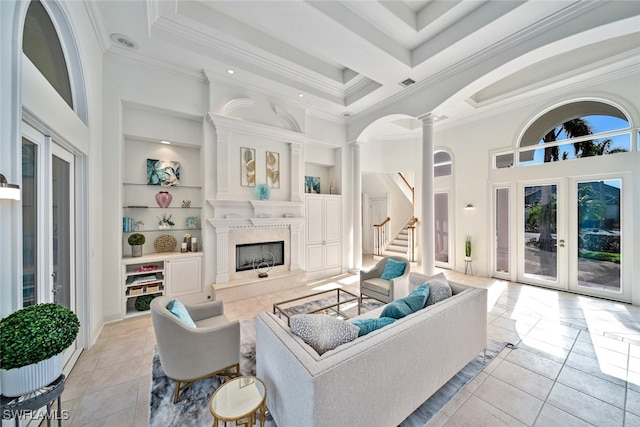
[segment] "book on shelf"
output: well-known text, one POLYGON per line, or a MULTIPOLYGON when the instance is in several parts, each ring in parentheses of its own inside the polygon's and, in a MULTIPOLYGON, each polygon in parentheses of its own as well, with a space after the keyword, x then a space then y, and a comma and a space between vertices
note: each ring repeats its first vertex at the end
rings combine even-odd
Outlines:
POLYGON ((156 281, 158 280, 155 274, 151 274, 153 275, 137 276, 133 278, 133 282, 134 284, 138 284, 147 282, 151 282, 156 281))

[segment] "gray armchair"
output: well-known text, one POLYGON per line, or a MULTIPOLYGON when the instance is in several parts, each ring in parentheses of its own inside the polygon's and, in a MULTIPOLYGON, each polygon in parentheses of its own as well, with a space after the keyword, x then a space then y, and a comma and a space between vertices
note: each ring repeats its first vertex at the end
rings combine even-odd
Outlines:
POLYGON ((230 321, 223 315, 223 301, 217 301, 185 306, 197 328, 191 328, 166 308, 172 298, 161 296, 152 300, 150 308, 162 368, 168 377, 176 382, 174 397, 174 404, 178 401, 180 392, 196 381, 217 375, 235 377, 239 375, 240 346, 240 326, 238 321, 230 321))
POLYGON ((360 305, 364 297, 372 298, 385 303, 388 303, 396 299, 406 296, 408 292, 410 265, 408 260, 402 257, 394 256, 389 256, 381 259, 375 266, 368 270, 364 270, 360 271, 360 305), (386 263, 389 258, 406 263, 403 275, 390 280, 380 278, 384 270, 386 263))

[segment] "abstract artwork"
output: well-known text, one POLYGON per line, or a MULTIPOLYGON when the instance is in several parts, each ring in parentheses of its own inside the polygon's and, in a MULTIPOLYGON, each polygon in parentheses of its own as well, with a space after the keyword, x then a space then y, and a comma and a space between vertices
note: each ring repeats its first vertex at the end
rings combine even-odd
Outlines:
POLYGON ((180 174, 181 172, 180 163, 175 161, 160 160, 156 159, 147 159, 147 184, 150 185, 173 186, 180 186, 180 174))
POLYGON ((256 175, 255 149, 251 148, 241 147, 241 186, 246 187, 255 187, 256 181, 256 175))
POLYGON ((320 181, 320 177, 305 176, 305 193, 313 193, 320 194, 321 192, 320 181))
POLYGON ((280 170, 279 153, 267 151, 266 154, 266 179, 267 185, 271 188, 280 188, 280 170))

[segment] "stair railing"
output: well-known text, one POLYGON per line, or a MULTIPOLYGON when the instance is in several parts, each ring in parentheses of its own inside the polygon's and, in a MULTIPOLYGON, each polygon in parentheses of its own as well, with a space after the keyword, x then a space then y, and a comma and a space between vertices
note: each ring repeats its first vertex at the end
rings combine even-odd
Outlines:
POLYGON ((385 225, 390 221, 390 217, 388 217, 379 224, 373 224, 374 230, 374 254, 380 256, 381 256, 385 240, 385 229, 386 229, 385 225))
POLYGON ((409 233, 409 240, 408 245, 407 256, 410 262, 416 262, 415 255, 415 227, 417 222, 419 218, 413 217, 409 222, 407 226, 409 233))
POLYGON ((412 205, 414 204, 415 192, 415 188, 412 186, 401 172, 398 172, 398 175, 409 190, 411 194, 411 201, 412 205))

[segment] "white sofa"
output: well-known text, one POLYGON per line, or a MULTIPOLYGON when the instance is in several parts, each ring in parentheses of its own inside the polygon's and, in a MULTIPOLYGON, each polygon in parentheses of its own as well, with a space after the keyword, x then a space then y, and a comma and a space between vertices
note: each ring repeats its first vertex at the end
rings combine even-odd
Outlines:
MULTIPOLYGON (((450 283, 454 296, 416 312, 390 325, 327 352, 320 356, 299 338, 291 333, 285 322, 270 313, 262 312, 256 318, 256 346, 257 376, 265 381, 267 388, 267 406, 278 427, 333 426, 397 426, 409 415, 476 356, 487 348, 487 290, 450 283)), ((425 276, 412 273, 410 280, 410 291, 424 282, 425 276)), ((383 307, 361 316, 377 318, 383 307)))

